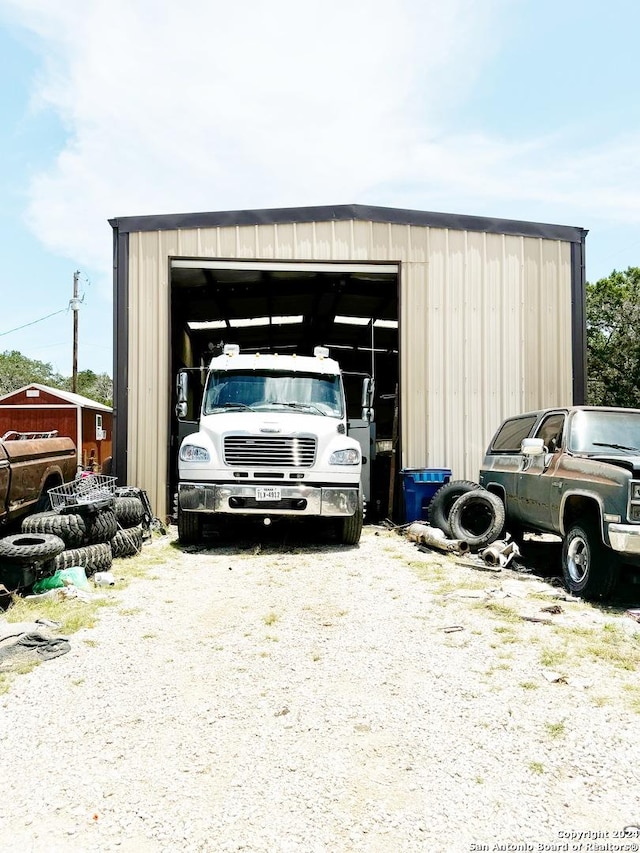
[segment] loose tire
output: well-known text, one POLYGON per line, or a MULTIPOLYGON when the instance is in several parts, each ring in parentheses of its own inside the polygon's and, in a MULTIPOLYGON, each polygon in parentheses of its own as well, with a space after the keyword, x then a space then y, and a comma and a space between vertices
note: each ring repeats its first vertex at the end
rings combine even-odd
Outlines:
POLYGON ((84 518, 77 514, 60 514, 54 511, 49 512, 37 513, 23 519, 21 526, 23 533, 40 534, 51 534, 60 538, 68 548, 76 548, 85 543, 86 525, 84 518))
POLYGON ((355 545, 359 543, 364 519, 364 505, 362 493, 358 500, 358 506, 354 515, 346 517, 339 522, 339 538, 342 544, 347 545, 355 545))
POLYGON ((583 519, 579 524, 574 524, 568 531, 563 542, 562 553, 562 565, 563 577, 567 590, 572 594, 593 600, 609 598, 615 588, 618 579, 619 565, 617 555, 603 544, 597 524, 583 519))
POLYGON ((181 544, 194 544, 200 542, 202 538, 202 519, 201 514, 194 512, 185 512, 178 506, 177 524, 178 530, 178 539, 181 544))
POLYGON ((101 543, 85 546, 77 549, 73 549, 62 552, 54 559, 53 564, 54 571, 69 568, 73 566, 83 566, 88 577, 98 571, 108 571, 112 565, 112 552, 109 543, 101 543))
POLYGON ((144 518, 145 512, 142 502, 139 498, 131 496, 116 496, 114 509, 117 521, 121 528, 133 528, 142 523, 144 518))
POLYGON ((114 509, 103 509, 97 512, 89 512, 85 517, 86 531, 85 544, 89 545, 93 544, 108 543, 118 531, 118 523, 114 509))
POLYGON ((143 535, 142 524, 137 526, 119 530, 116 534, 110 541, 110 545, 113 557, 118 558, 133 556, 139 553, 142 549, 143 535))
POLYGON ((8 536, 0 540, 0 559, 21 563, 43 563, 54 558, 64 550, 65 544, 62 539, 54 535, 46 534, 28 534, 22 533, 8 536))
POLYGON ((464 480, 454 480, 442 486, 435 494, 428 507, 428 520, 431 525, 443 531, 449 539, 453 537, 449 519, 454 504, 462 495, 482 488, 478 483, 464 480))
POLYGON ((466 541, 470 547, 475 549, 483 547, 498 539, 503 528, 505 520, 505 512, 504 505, 498 497, 483 488, 479 488, 464 494, 457 499, 450 512, 449 520, 453 538, 466 541))

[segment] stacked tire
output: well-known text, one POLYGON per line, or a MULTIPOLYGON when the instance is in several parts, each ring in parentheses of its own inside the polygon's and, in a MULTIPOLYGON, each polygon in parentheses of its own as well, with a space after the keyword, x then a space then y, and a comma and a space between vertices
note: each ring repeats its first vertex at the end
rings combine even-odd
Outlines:
POLYGON ((114 510, 118 528, 116 532, 110 540, 110 545, 113 557, 119 558, 137 555, 141 551, 143 540, 143 523, 145 519, 145 512, 143 504, 139 497, 132 496, 116 496, 114 510))
POLYGON ((500 538, 505 524, 505 508, 501 499, 478 484, 470 481, 459 480, 449 482, 436 492, 429 507, 429 521, 431 525, 442 530, 447 537, 464 541, 474 550, 483 548, 500 538))
POLYGON ((99 571, 109 571, 114 557, 128 557, 139 553, 142 547, 142 523, 145 512, 140 498, 115 496, 110 502, 97 508, 90 505, 65 508, 62 513, 55 510, 31 515, 22 521, 22 534, 37 537, 56 536, 63 544, 64 548, 44 565, 51 576, 55 571, 75 566, 83 566, 88 577, 99 571))
POLYGON ((10 592, 16 592, 21 589, 30 588, 36 580, 51 574, 49 566, 65 549, 65 542, 55 535, 47 533, 39 534, 26 534, 22 533, 8 536, 0 539, 0 582, 4 588, 10 592))
POLYGON ((54 535, 63 541, 65 548, 45 565, 49 575, 53 575, 56 571, 76 566, 82 566, 88 577, 99 571, 108 571, 112 564, 112 554, 109 542, 117 533, 118 525, 113 502, 97 509, 89 505, 85 507, 73 507, 72 511, 58 512, 54 510, 34 514, 24 519, 22 523, 23 534, 38 536, 54 535))

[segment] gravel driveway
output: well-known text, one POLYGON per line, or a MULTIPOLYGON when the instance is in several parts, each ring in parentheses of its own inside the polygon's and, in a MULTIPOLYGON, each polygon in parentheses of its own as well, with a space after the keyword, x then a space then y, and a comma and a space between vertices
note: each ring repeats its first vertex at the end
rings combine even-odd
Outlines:
POLYGON ((156 563, 147 575, 112 593, 116 606, 103 609, 97 626, 71 635, 71 652, 16 678, 0 702, 0 843, 1 851, 249 851, 253 853, 389 853, 419 851, 639 849, 640 838, 620 839, 624 826, 640 823, 640 709, 638 624, 622 613, 556 599, 557 593, 529 577, 476 571, 443 556, 422 553, 405 538, 383 528, 366 527, 359 548, 278 544, 180 550, 166 538, 145 546, 144 557, 156 563), (542 610, 556 603, 562 613, 542 610))

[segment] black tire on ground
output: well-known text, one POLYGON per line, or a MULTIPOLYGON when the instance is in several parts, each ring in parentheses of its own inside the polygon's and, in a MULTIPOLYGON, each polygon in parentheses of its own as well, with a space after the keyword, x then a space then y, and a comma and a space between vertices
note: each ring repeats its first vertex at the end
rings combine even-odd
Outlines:
POLYGON ((60 570, 76 566, 83 566, 88 577, 98 571, 108 571, 112 565, 112 552, 109 543, 101 543, 86 546, 76 549, 67 550, 59 554, 54 561, 54 570, 60 570))
POLYGON ((137 555, 142 549, 143 535, 142 525, 140 524, 135 527, 126 528, 118 531, 114 537, 110 540, 111 551, 114 558, 120 558, 137 555))
POLYGON ((65 545, 64 541, 55 535, 40 533, 35 534, 27 533, 21 533, 8 536, 0 540, 0 559, 21 563, 43 563, 55 557, 64 551, 65 545))
POLYGON ((131 496, 116 496, 115 501, 115 513, 117 521, 121 528, 133 528, 140 524, 144 520, 145 511, 142 502, 139 498, 131 496))
POLYGON ((503 502, 495 495, 482 488, 466 492, 457 499, 450 512, 449 520, 453 538, 462 540, 468 543, 470 547, 475 549, 484 547, 499 538, 505 522, 505 511, 503 502))
POLYGON ((338 536, 341 543, 345 545, 354 545, 358 544, 360 540, 364 517, 364 509, 363 496, 361 492, 358 499, 358 506, 354 515, 345 517, 339 521, 338 532, 338 536))
POLYGON ((592 600, 608 599, 615 589, 618 579, 620 566, 618 556, 609 548, 603 544, 598 525, 586 518, 570 527, 563 541, 562 554, 562 569, 564 582, 568 591, 572 594, 592 600))
POLYGON ((202 518, 201 514, 193 511, 185 512, 178 506, 177 524, 178 530, 178 539, 181 544, 192 544, 200 542, 202 538, 202 518))
POLYGON ((479 484, 471 481, 461 480, 455 480, 445 484, 436 492, 429 505, 428 510, 428 520, 431 525, 442 530, 450 539, 452 535, 449 519, 452 507, 459 497, 466 493, 482 488, 479 484))
POLYGON ((67 548, 79 547, 84 543, 86 534, 86 525, 83 517, 74 513, 60 514, 54 511, 32 514, 21 521, 21 528, 24 533, 33 533, 52 534, 62 539, 67 548))
POLYGON ((118 523, 114 509, 108 508, 93 512, 89 512, 85 517, 86 531, 85 544, 89 545, 93 544, 108 543, 118 531, 118 523))

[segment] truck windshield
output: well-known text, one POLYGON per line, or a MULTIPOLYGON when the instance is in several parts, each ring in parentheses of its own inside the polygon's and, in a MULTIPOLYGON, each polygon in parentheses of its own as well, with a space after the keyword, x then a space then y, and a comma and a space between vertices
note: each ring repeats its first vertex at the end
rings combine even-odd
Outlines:
POLYGON ((204 396, 203 415, 231 410, 276 411, 296 411, 339 418, 343 417, 343 399, 340 376, 335 375, 292 372, 254 371, 211 371, 208 377, 204 396))
POLYGON ((640 454, 640 412, 624 411, 597 411, 582 410, 575 412, 571 420, 569 443, 569 450, 576 453, 618 455, 640 454))

